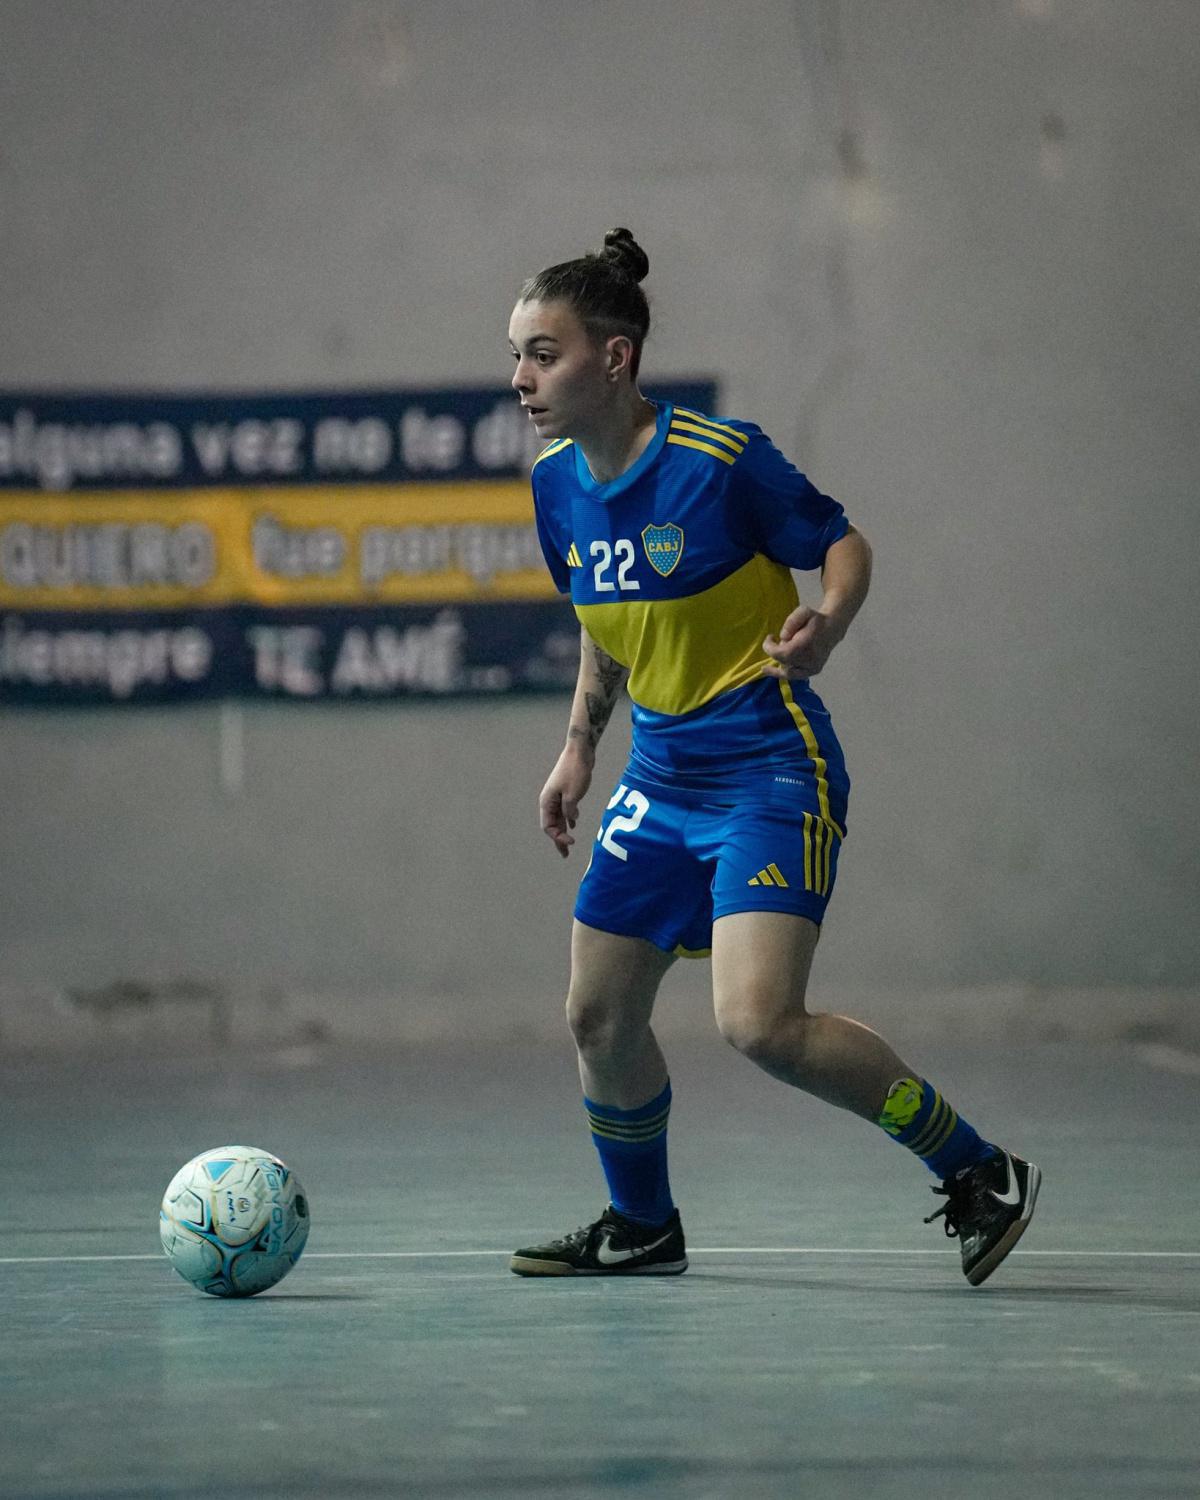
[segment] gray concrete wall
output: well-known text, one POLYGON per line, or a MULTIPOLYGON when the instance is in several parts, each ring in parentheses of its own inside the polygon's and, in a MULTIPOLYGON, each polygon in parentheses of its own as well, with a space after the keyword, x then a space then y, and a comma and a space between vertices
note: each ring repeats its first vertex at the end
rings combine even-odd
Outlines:
MULTIPOLYGON (((1200 14, 1190 0, 826 0, 663 3, 384 3, 0 0, 0 385, 98 387, 417 385, 507 378, 504 321, 521 278, 629 223, 649 250, 656 328, 645 362, 656 374, 718 373, 729 412, 754 417, 848 508, 877 549, 873 597, 821 680, 855 777, 850 835, 819 965, 826 993, 916 997, 965 990, 1084 1026, 1083 992, 1107 991, 1109 1015, 1167 1013, 1200 985, 1195 562, 1200 440, 1196 254, 1200 228, 1200 14)), ((78 1018, 53 997, 122 977, 193 978, 249 995, 285 991, 292 1016, 343 1016, 352 1025, 501 1029, 555 1024, 574 877, 537 834, 533 800, 563 732, 565 700, 486 705, 244 709, 239 789, 221 711, 5 712, 0 728, 3 817, 0 983, 10 1038, 52 1011, 67 1030, 78 1018)), ((672 980, 687 1016, 702 1014, 702 974, 672 980)), ((616 779, 626 730, 613 727, 600 779, 616 779)))

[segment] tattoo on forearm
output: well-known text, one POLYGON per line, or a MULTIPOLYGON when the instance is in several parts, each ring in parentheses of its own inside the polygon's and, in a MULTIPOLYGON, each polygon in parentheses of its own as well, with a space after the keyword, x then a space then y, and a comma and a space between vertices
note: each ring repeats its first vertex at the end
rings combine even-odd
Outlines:
POLYGON ((615 697, 604 697, 591 693, 586 693, 586 704, 589 724, 598 737, 610 718, 615 701, 615 697))
POLYGON ((625 668, 597 646, 593 646, 593 654, 601 687, 611 703, 615 699, 625 672, 625 668))
POLYGON ((586 727, 573 723, 568 727, 568 740, 583 740, 594 752, 610 718, 627 669, 590 641, 589 647, 597 680, 595 685, 600 691, 586 690, 584 697, 587 719, 586 727))
POLYGON ((589 692, 584 695, 588 722, 586 728, 573 723, 568 727, 568 740, 583 740, 590 750, 595 750, 611 715, 616 697, 604 698, 594 693, 589 692))

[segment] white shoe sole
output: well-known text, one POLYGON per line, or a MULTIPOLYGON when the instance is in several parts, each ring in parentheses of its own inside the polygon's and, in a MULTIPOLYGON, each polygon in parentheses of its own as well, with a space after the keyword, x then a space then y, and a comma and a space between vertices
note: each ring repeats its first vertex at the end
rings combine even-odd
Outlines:
POLYGON ((519 1275, 528 1276, 602 1276, 662 1275, 681 1274, 689 1267, 686 1257, 677 1261, 640 1265, 636 1264, 611 1268, 579 1269, 565 1262, 548 1261, 515 1255, 510 1258, 510 1270, 519 1275))

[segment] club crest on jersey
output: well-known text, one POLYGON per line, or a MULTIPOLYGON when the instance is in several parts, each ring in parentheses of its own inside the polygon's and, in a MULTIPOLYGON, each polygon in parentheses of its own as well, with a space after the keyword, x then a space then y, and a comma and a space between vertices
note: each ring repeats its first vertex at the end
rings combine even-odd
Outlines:
POLYGON ((682 528, 672 522, 665 525, 648 525, 641 533, 645 552, 650 563, 661 576, 666 577, 675 569, 682 555, 684 540, 682 528))

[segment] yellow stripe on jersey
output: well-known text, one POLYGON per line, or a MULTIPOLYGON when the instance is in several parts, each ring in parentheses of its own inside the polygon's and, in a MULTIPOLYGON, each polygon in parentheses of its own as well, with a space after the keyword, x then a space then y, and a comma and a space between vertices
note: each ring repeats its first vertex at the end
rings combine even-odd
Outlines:
POLYGON ((670 424, 670 430, 674 432, 685 432, 701 436, 728 449, 737 455, 743 451, 745 444, 723 435, 710 427, 675 417, 670 424))
POLYGON ((813 890, 812 841, 812 816, 807 810, 804 814, 804 881, 806 890, 813 890))
MULTIPOLYGON (((627 690, 635 703, 654 712, 676 715, 694 710, 720 694, 760 679, 766 659, 762 649, 763 620, 784 619, 799 600, 790 570, 757 553, 749 561, 713 587, 692 595, 673 599, 576 605, 576 613, 593 640, 616 661, 632 667, 627 690)), ((816 738, 804 720, 810 756, 816 749, 816 738)), ((826 762, 818 761, 823 775, 826 762)))
POLYGON ((582 561, 575 543, 571 542, 566 560, 569 567, 582 567, 582 561))
POLYGON ((737 429, 727 425, 719 423, 703 414, 681 407, 675 407, 675 415, 693 421, 697 421, 709 427, 725 433, 738 440, 743 446, 746 442, 748 437, 737 429))
POLYGON ((736 461, 736 456, 717 447, 712 444, 684 436, 671 431, 666 438, 666 443, 687 447, 707 453, 731 465, 736 461))
POLYGON ((531 467, 535 467, 543 460, 561 451, 572 443, 574 439, 564 438, 552 442, 538 455, 531 467))
POLYGON ((774 862, 767 866, 767 870, 774 879, 776 884, 781 887, 786 887, 790 884, 784 877, 774 862))
POLYGON ((827 763, 821 755, 816 736, 803 710, 794 697, 787 679, 778 679, 784 702, 803 738, 809 757, 812 761, 817 782, 818 800, 822 818, 837 834, 839 838, 844 839, 844 831, 832 818, 828 796, 827 763))
POLYGON ((711 956, 711 948, 705 948, 694 950, 686 948, 680 944, 673 949, 673 955, 679 957, 690 959, 699 959, 711 956))

